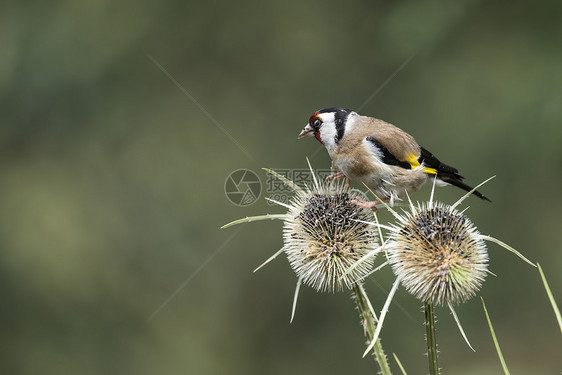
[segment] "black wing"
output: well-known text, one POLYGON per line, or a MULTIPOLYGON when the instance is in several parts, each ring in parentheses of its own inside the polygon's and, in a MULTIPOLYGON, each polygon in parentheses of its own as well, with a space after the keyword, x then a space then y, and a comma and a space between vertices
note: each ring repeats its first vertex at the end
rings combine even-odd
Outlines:
POLYGON ((394 154, 393 154, 377 140, 373 136, 369 136, 365 138, 365 139, 373 144, 376 148, 382 152, 383 156, 382 161, 386 164, 401 167, 405 169, 411 169, 411 165, 407 162, 398 160, 394 154))

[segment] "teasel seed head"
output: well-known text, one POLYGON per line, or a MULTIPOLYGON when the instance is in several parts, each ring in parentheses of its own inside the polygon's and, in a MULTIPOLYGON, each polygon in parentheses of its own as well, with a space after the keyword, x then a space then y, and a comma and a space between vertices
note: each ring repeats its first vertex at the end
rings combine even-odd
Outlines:
POLYGON ((456 304, 467 301, 479 291, 487 273, 488 255, 484 239, 468 218, 451 206, 432 202, 409 206, 410 210, 404 213, 398 223, 392 227, 390 238, 386 246, 387 253, 394 272, 401 280, 407 291, 425 302, 436 304, 456 304))
POLYGON ((363 278, 372 270, 374 257, 371 257, 349 272, 350 266, 366 254, 379 248, 376 228, 368 224, 373 215, 371 211, 353 204, 348 188, 344 184, 326 183, 299 191, 289 205, 289 211, 284 222, 284 248, 291 266, 297 275, 303 282, 319 291, 333 292, 352 287, 354 283, 363 278))

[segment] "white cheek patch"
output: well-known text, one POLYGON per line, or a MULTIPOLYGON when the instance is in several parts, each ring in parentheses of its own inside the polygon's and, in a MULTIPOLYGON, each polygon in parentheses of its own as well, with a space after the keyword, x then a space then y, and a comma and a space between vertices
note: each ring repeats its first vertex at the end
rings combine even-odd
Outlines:
POLYGON ((322 113, 321 116, 323 124, 320 128, 320 134, 322 141, 328 150, 329 151, 335 148, 335 139, 337 135, 335 124, 335 115, 332 113, 322 113))

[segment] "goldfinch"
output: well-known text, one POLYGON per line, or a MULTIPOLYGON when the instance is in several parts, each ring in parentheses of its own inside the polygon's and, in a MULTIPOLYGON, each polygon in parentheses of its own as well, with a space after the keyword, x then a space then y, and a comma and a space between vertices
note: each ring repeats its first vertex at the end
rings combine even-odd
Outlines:
MULTIPOLYGON (((336 179, 345 177, 365 185, 381 199, 390 200, 391 205, 397 199, 417 190, 426 183, 435 181, 438 186, 453 185, 470 192, 473 188, 462 182, 463 178, 456 169, 439 161, 434 155, 421 146, 411 135, 391 124, 375 118, 360 115, 348 109, 336 107, 316 111, 310 118, 308 123, 298 136, 298 139, 314 137, 326 148, 336 168, 341 171, 330 177, 336 179)), ((358 201, 358 205, 372 208, 379 202, 370 202, 358 201)), ((491 201, 477 190, 472 193, 483 200, 491 201)))

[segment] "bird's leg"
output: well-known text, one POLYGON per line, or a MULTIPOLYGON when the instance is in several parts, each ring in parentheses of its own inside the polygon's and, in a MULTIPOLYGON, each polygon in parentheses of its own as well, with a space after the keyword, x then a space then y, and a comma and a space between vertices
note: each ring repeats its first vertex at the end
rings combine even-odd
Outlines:
POLYGON ((340 171, 336 173, 328 176, 326 177, 326 181, 334 180, 338 180, 345 177, 344 173, 340 171))
POLYGON ((336 169, 338 169, 338 172, 326 177, 326 181, 330 181, 332 180, 336 181, 343 178, 347 178, 347 189, 348 188, 350 187, 351 183, 350 179, 346 177, 344 173, 342 172, 336 167, 336 169))
POLYGON ((362 198, 359 196, 349 202, 363 208, 372 209, 376 212, 378 212, 378 210, 376 207, 376 205, 390 199, 391 198, 386 198, 381 200, 371 201, 366 201, 362 198))
POLYGON ((349 202, 359 207, 367 208, 368 209, 373 209, 376 213, 378 210, 375 206, 381 202, 379 200, 373 201, 366 201, 362 198, 359 196, 349 202))

